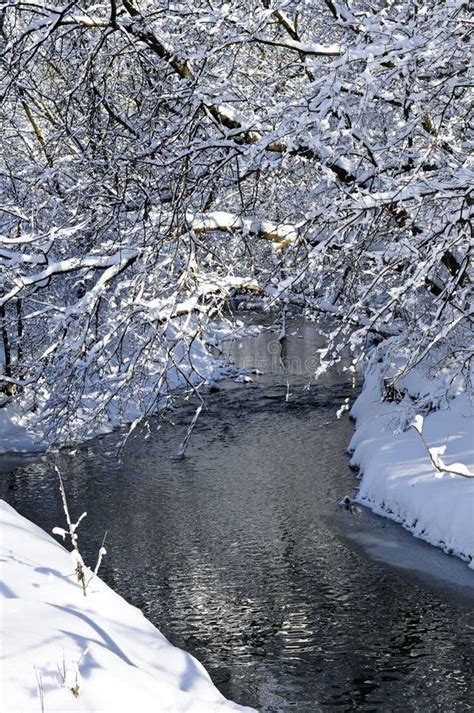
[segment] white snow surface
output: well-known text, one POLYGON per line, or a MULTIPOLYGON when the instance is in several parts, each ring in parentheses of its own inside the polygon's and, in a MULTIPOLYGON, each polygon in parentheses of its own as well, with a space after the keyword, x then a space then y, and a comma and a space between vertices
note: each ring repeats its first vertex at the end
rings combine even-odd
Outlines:
MULTIPOLYGON (((379 374, 374 370, 366 374, 362 392, 354 404, 351 413, 356 420, 356 430, 349 447, 353 453, 351 463, 359 468, 362 478, 356 500, 376 512, 400 523, 415 536, 462 558, 474 569, 474 479, 437 471, 433 465, 419 432, 414 427, 400 428, 407 415, 407 405, 403 403, 383 402, 381 398, 379 374)), ((469 473, 474 473, 474 416, 473 403, 465 392, 450 400, 445 408, 429 413, 423 420, 423 436, 429 449, 447 447, 442 458, 446 467, 462 464, 469 473)))
POLYGON ((12 451, 19 452, 33 452, 41 449, 40 443, 36 442, 34 435, 27 429, 28 419, 21 414, 16 403, 11 403, 0 408, 0 454, 12 451))
POLYGON ((85 597, 74 575, 75 564, 70 553, 45 532, 18 514, 12 507, 0 500, 0 539, 2 654, 0 697, 0 710, 4 713, 37 713, 42 710, 38 681, 44 697, 43 704, 45 713, 61 712, 128 713, 135 711, 142 713, 223 713, 235 711, 251 713, 251 709, 227 701, 214 686, 202 665, 189 654, 175 647, 135 608, 114 592, 96 576, 90 584, 85 597), (71 691, 78 684, 77 698, 71 691))

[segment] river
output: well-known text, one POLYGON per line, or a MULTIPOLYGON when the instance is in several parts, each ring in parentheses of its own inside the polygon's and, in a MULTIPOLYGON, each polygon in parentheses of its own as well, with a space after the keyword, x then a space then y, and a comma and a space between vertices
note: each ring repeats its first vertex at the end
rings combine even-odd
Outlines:
POLYGON ((318 384, 307 385, 321 341, 314 323, 289 321, 285 363, 281 365, 278 339, 270 331, 226 346, 237 366, 265 372, 244 385, 225 381, 219 390, 209 393, 183 460, 171 459, 183 437, 197 403, 183 404, 165 420, 157 418, 130 438, 118 463, 114 453, 118 434, 96 439, 72 451, 31 457, 1 457, 1 496, 21 513, 48 531, 65 524, 53 464, 60 463, 72 513, 89 512, 79 532, 85 556, 93 560, 106 528, 108 553, 99 574, 109 585, 140 609, 174 643, 192 652, 205 666, 224 695, 266 713, 337 711, 465 712, 473 709, 473 631, 474 576, 463 563, 415 539, 398 526, 368 512, 351 513, 338 507, 339 500, 356 489, 356 474, 350 469, 346 449, 354 428, 345 412, 337 418, 338 407, 356 394, 346 372, 334 368, 318 384))

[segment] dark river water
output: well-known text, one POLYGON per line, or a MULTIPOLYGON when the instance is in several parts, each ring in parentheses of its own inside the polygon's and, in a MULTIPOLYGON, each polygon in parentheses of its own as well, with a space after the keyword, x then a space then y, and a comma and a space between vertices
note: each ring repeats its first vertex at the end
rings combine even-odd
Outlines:
POLYGON ((225 696, 264 712, 373 711, 465 712, 474 709, 473 667, 474 663, 473 630, 474 576, 463 563, 409 536, 401 527, 364 511, 355 515, 337 507, 342 496, 353 493, 357 483, 345 452, 354 428, 346 415, 336 418, 337 408, 356 393, 343 369, 333 371, 308 389, 306 372, 314 369, 319 341, 314 324, 290 324, 284 368, 279 362, 279 344, 270 332, 234 344, 230 349, 237 365, 266 371, 248 384, 228 382, 210 396, 193 432, 185 460, 172 460, 197 404, 183 404, 171 415, 174 424, 158 420, 129 440, 119 463, 113 455, 117 434, 93 441, 72 452, 29 458, 2 457, 0 496, 47 531, 64 522, 53 464, 60 463, 73 516, 87 510, 88 516, 79 529, 84 551, 93 561, 106 527, 108 553, 100 572, 102 578, 144 613, 173 643, 190 651, 203 663, 225 696))

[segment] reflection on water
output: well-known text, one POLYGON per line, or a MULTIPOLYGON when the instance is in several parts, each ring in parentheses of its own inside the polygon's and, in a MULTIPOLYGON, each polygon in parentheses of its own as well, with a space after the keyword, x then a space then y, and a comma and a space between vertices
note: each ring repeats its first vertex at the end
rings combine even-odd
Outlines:
MULTIPOLYGON (((440 596, 369 557, 347 535, 347 518, 358 518, 338 509, 335 503, 355 485, 344 450, 352 430, 347 418, 336 419, 335 412, 352 391, 344 376, 334 371, 319 384, 308 389, 298 367, 293 369, 290 400, 286 402, 286 377, 277 360, 273 373, 242 387, 233 384, 211 395, 198 422, 185 461, 170 460, 194 411, 194 405, 183 406, 173 415, 176 426, 155 422, 147 439, 143 432, 130 439, 120 465, 112 459, 114 435, 80 447, 76 455, 60 454, 72 513, 89 512, 83 528, 85 549, 93 559, 107 526, 109 553, 100 572, 103 578, 151 619, 173 642, 188 649, 201 660, 226 696, 268 712, 369 711, 463 711, 472 710, 472 620, 469 610, 449 596, 440 596)), ((64 521, 50 457, 6 465, 0 494, 22 513, 48 530, 64 521)), ((267 333, 233 351, 239 365, 261 368, 275 338, 267 333)), ((319 344, 311 324, 304 339, 290 335, 288 353, 303 364, 312 359, 319 344)))

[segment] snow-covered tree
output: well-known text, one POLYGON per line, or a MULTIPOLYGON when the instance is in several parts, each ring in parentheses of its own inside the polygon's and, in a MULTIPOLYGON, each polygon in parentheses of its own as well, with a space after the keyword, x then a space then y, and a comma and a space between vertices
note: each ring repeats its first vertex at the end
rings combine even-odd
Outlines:
POLYGON ((233 292, 244 289, 258 293, 269 306, 285 302, 335 315, 326 358, 334 359, 348 342, 357 357, 378 343, 391 381, 426 360, 451 380, 468 380, 472 358, 472 308, 469 303, 469 258, 472 203, 470 42, 473 28, 467 2, 332 2, 241 1, 226 3, 149 0, 72 1, 68 3, 11 0, 0 10, 3 149, 0 254, 0 315, 5 389, 18 385, 28 397, 28 408, 38 408, 53 438, 67 439, 86 435, 109 418, 132 420, 151 413, 175 382, 200 379, 192 364, 203 330, 233 292))

